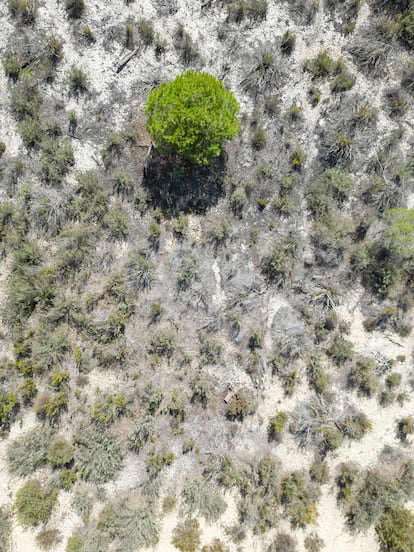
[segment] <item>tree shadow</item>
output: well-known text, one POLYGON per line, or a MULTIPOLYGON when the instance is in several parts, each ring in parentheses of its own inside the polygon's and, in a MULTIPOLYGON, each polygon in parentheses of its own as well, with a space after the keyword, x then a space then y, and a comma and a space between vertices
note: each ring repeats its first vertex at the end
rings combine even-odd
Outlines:
POLYGON ((227 155, 223 153, 208 166, 197 166, 177 155, 161 155, 154 149, 146 162, 142 185, 150 192, 153 206, 160 208, 165 216, 176 216, 181 212, 203 214, 209 208, 217 203, 224 193, 224 177, 226 170, 227 155))

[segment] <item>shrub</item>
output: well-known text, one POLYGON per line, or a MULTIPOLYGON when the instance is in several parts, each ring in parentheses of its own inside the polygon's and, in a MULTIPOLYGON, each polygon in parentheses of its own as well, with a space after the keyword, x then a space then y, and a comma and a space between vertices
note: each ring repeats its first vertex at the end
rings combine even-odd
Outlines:
POLYGON ((151 337, 148 349, 148 353, 162 356, 166 356, 167 358, 171 358, 175 349, 175 338, 172 334, 165 331, 159 331, 151 337))
POLYGON ((138 453, 142 447, 148 440, 154 429, 155 421, 153 416, 149 414, 144 414, 138 418, 135 422, 135 427, 134 431, 128 438, 128 448, 133 451, 138 453))
POLYGON ((260 150, 264 148, 267 142, 267 138, 266 133, 263 127, 259 125, 255 128, 251 137, 251 143, 253 148, 257 150, 260 150))
POLYGON ((279 286, 283 285, 286 278, 290 275, 293 270, 295 257, 298 246, 297 240, 293 237, 280 240, 274 242, 272 249, 263 259, 262 266, 262 270, 270 282, 274 283, 279 286))
POLYGON ((48 460, 52 467, 60 467, 65 466, 69 464, 73 461, 73 457, 74 453, 73 447, 70 442, 60 436, 53 438, 50 444, 48 452, 48 460))
POLYGON ((7 429, 14 420, 17 411, 19 407, 19 404, 17 394, 0 389, 0 431, 7 429))
POLYGON ((120 445, 114 439, 110 433, 104 430, 91 429, 83 432, 75 436, 75 465, 83 479, 98 483, 103 483, 114 478, 122 466, 122 457, 120 445))
POLYGON ((356 531, 365 531, 373 524, 377 524, 385 510, 398 508, 404 497, 403 491, 397 481, 392 480, 377 470, 370 470, 366 473, 365 480, 354 497, 348 515, 348 522, 352 529, 356 531))
POLYGON ((395 509, 386 509, 380 518, 378 523, 375 528, 378 539, 386 552, 412 552, 414 549, 414 514, 409 510, 405 508, 399 508, 395 509))
POLYGON ((128 216, 123 210, 114 208, 109 210, 104 219, 104 224, 108 229, 110 236, 115 239, 120 240, 125 239, 128 234, 128 216))
POLYGON ((15 56, 12 52, 8 51, 5 56, 3 60, 3 65, 6 76, 15 81, 16 81, 19 76, 21 68, 20 62, 17 56, 15 56))
POLYGON ((66 390, 53 394, 46 393, 38 397, 35 407, 35 412, 40 419, 47 421, 52 425, 57 422, 63 410, 67 410, 68 397, 66 390))
POLYGON ((402 15, 400 22, 399 36, 404 43, 412 50, 414 47, 414 5, 410 3, 410 5, 407 9, 402 15))
POLYGON ((379 384, 378 377, 374 374, 375 362, 369 358, 360 357, 352 368, 348 378, 349 386, 358 387, 361 393, 367 396, 372 396, 378 387, 379 384))
POLYGON ((215 523, 223 514, 227 506, 223 498, 218 494, 210 491, 203 481, 198 479, 187 480, 181 494, 185 504, 187 515, 193 515, 197 514, 203 517, 207 523, 215 523))
POLYGON ((302 475, 298 472, 294 472, 282 480, 281 487, 281 501, 293 525, 302 527, 306 525, 316 523, 319 514, 317 508, 315 499, 312 495, 302 475))
POLYGON ((27 476, 46 464, 48 460, 48 453, 53 434, 49 428, 37 428, 24 434, 10 443, 7 449, 7 453, 8 467, 11 473, 23 477, 27 476))
POLYGON ((196 552, 201 544, 200 536, 201 534, 198 520, 194 518, 188 519, 180 523, 174 528, 173 533, 172 544, 182 552, 196 552))
POLYGON ((320 552, 324 549, 325 545, 324 541, 315 533, 312 533, 304 538, 304 545, 307 551, 308 552, 320 552))
POLYGON ((241 390, 233 396, 229 401, 226 407, 226 415, 228 419, 243 421, 244 417, 256 413, 257 405, 250 393, 246 390, 241 390))
POLYGON ((198 165, 208 165, 216 157, 220 155, 223 141, 232 138, 237 135, 239 127, 236 116, 239 110, 239 106, 232 93, 225 88, 222 83, 210 75, 191 71, 187 71, 168 84, 161 84, 159 88, 149 93, 145 112, 148 117, 148 130, 162 153, 177 153, 198 165))
POLYGON ((164 448, 157 452, 155 446, 150 449, 148 453, 146 464, 146 469, 150 477, 154 478, 159 475, 159 474, 165 466, 171 465, 174 460, 174 454, 171 452, 169 452, 164 448))
POLYGON ((414 257, 414 209, 398 208, 394 208, 385 210, 385 217, 388 224, 385 233, 385 235, 387 246, 390 251, 403 259, 410 259, 414 257))
POLYGON ((314 60, 310 60, 305 63, 305 68, 310 71, 315 78, 329 75, 333 73, 337 68, 337 64, 334 59, 332 59, 327 51, 325 50, 319 52, 314 60))
POLYGON ((19 523, 25 527, 35 526, 48 520, 57 501, 57 489, 42 486, 38 480, 31 480, 26 483, 17 491, 14 506, 19 523))
POLYGON ((40 161, 40 166, 42 178, 49 184, 57 185, 61 184, 70 169, 74 164, 74 154, 72 144, 68 141, 62 141, 55 139, 49 139, 42 142, 42 153, 40 161))
POLYGON ((37 13, 37 0, 9 0, 8 3, 10 13, 15 17, 19 17, 20 21, 24 24, 28 25, 33 23, 35 21, 37 13))
POLYGON ((288 533, 278 533, 273 543, 267 548, 267 552, 297 552, 297 546, 296 548, 297 543, 296 539, 288 533))
POLYGON ((87 74, 79 68, 74 65, 72 65, 69 72, 68 77, 68 82, 69 88, 72 93, 77 94, 82 93, 87 91, 89 86, 87 74))
POLYGON ((268 431, 268 439, 271 441, 275 441, 276 443, 280 443, 282 439, 282 433, 288 421, 288 417, 286 413, 280 410, 276 415, 269 420, 268 431))
POLYGON ((230 552, 230 549, 223 544, 220 540, 216 538, 212 541, 210 545, 206 545, 202 547, 201 552, 230 552))
POLYGON ((328 355, 332 358, 337 365, 342 364, 348 360, 352 359, 354 354, 353 347, 352 343, 337 335, 331 345, 327 351, 328 355))
POLYGON ((403 418, 398 422, 398 437, 399 437, 401 441, 406 441, 408 436, 408 435, 412 435, 414 432, 414 417, 410 416, 407 416, 403 418))
POLYGON ((138 31, 143 42, 147 46, 151 45, 154 42, 155 34, 152 22, 148 20, 144 19, 140 19, 138 23, 138 31))
POLYGON ((339 71, 334 80, 332 84, 332 90, 335 92, 343 92, 348 90, 354 86, 355 82, 355 77, 346 67, 343 61, 339 61, 337 67, 339 71))
POLYGON ((51 550, 55 547, 61 542, 62 538, 60 531, 56 529, 42 529, 36 536, 36 542, 38 546, 42 550, 51 550))
POLYGON ((65 8, 67 13, 70 18, 75 19, 80 19, 82 16, 84 12, 85 8, 85 4, 84 0, 65 0, 65 8))

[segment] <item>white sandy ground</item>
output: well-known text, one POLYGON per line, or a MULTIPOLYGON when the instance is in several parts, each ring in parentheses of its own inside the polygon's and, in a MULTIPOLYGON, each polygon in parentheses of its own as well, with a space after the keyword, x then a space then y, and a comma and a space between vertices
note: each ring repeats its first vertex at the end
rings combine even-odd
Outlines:
MULTIPOLYGON (((132 60, 118 76, 113 68, 127 51, 116 41, 104 48, 104 35, 110 27, 124 24, 128 18, 146 17, 153 20, 157 31, 170 38, 180 21, 203 46, 204 69, 220 76, 225 61, 222 47, 215 38, 218 19, 223 21, 223 12, 213 8, 207 15, 201 15, 197 4, 191 0, 179 0, 179 11, 173 17, 156 19, 151 0, 127 4, 122 0, 89 0, 85 21, 95 34, 98 42, 85 50, 78 42, 58 0, 42 1, 37 26, 44 33, 53 32, 64 40, 64 60, 59 66, 57 78, 51 90, 61 97, 67 110, 75 109, 80 120, 86 120, 91 103, 106 103, 111 92, 121 91, 124 97, 112 105, 112 125, 121 129, 132 106, 142 108, 145 98, 134 97, 134 82, 138 79, 150 82, 160 73, 155 64, 154 54, 149 50, 132 60), (94 96, 93 100, 69 98, 65 81, 68 69, 74 62, 89 74, 94 96)), ((237 91, 245 66, 245 52, 260 44, 267 44, 286 30, 286 26, 299 33, 292 64, 296 67, 325 47, 334 56, 345 55, 350 68, 355 69, 342 48, 345 38, 334 32, 332 24, 321 9, 313 26, 299 28, 290 20, 284 3, 270 2, 267 20, 259 27, 238 32, 237 41, 243 45, 239 63, 226 78, 226 84, 237 91)), ((373 423, 373 431, 359 442, 346 444, 334 455, 327 457, 332 474, 340 461, 351 460, 365 467, 375 464, 378 454, 386 444, 396 445, 396 420, 414 412, 413 398, 402 407, 397 405, 381 409, 374 400, 362 399, 355 394, 351 399, 366 412, 373 423)), ((381 352, 392 358, 404 354, 407 360, 397 367, 404 375, 409 371, 412 361, 413 338, 390 335, 391 341, 378 332, 366 333, 362 325, 362 317, 358 305, 362 290, 357 289, 349 294, 337 309, 339 315, 350 322, 350 339, 359 353, 366 355, 381 352)), ((353 537, 345 530, 343 516, 336 506, 335 491, 327 485, 319 501, 319 521, 316 530, 325 541, 327 552, 378 552, 373 532, 353 537)), ((311 77, 302 73, 283 91, 282 100, 286 111, 294 101, 302 104, 306 127, 303 141, 310 163, 317 150, 312 144, 322 105, 311 108, 305 98, 311 77)), ((218 523, 211 526, 201 523, 203 545, 218 536, 228 543, 232 551, 265 552, 264 542, 269 542, 274 532, 262 539, 249 534, 240 546, 231 545, 223 529, 237 522, 237 513, 233 496, 226 494, 227 510, 218 523)), ((66 540, 81 523, 70 507, 72 492, 59 493, 59 506, 48 525, 61 531, 64 540, 54 551, 64 552, 66 540)), ((297 403, 298 395, 286 401, 278 383, 266 378, 263 400, 258 415, 267 421, 281 405, 288 411, 297 403)), ((24 153, 15 123, 4 101, 0 101, 0 131, 9 155, 24 153)), ((283 443, 272 450, 282 461, 287 470, 309 466, 313 454, 300 452, 289 435, 283 443)), ((5 454, 7 439, 0 440, 0 505, 11 504, 15 493, 22 483, 21 479, 8 475, 5 454)), ((91 140, 74 143, 77 170, 82 171, 95 168, 101 164, 100 154, 101 144, 96 144, 92 135, 91 140)), ((117 481, 105 486, 109 498, 135 487, 140 459, 129 457, 117 481)), ((160 542, 151 552, 172 552, 176 550, 171 543, 172 530, 181 518, 176 511, 164 518, 160 542)), ((15 523, 13 531, 13 552, 38 552, 33 531, 24 531, 15 523)), ((285 303, 283 296, 275 295, 269 298, 265 346, 270 351, 272 346, 270 331, 274 318, 285 303)), ((0 3, 0 53, 4 52, 14 28, 10 23, 6 4, 5 0, 0 3)), ((390 84, 382 82, 372 93, 372 84, 359 73, 355 89, 368 95, 374 106, 381 102, 383 88, 390 84)), ((170 79, 180 71, 173 49, 169 48, 160 77, 170 79)), ((30 414, 12 426, 9 437, 13 438, 37 425, 34 415, 30 414)), ((236 446, 243 452, 255 441, 251 431, 254 422, 246 421, 245 431, 236 446)), ((99 374, 90 373, 90 388, 110 388, 112 381, 103 381, 99 374)), ((218 304, 224 301, 219 268, 213 263, 217 284, 215 300, 218 304)), ((4 72, 0 70, 0 97, 7 97, 7 83, 4 72)), ((254 108, 253 102, 245 96, 241 101, 242 113, 250 113, 254 108)), ((363 3, 358 21, 357 29, 362 26, 368 15, 368 7, 363 3)), ((8 268, 2 263, 0 267, 0 297, 8 268)), ((200 235, 200 226, 196 217, 191 217, 190 230, 200 235)), ((302 552, 304 531, 298 531, 298 550, 302 552)), ((379 126, 389 131, 389 121, 380 118, 379 126)), ((328 83, 321 86, 323 94, 328 94, 328 83)), ((414 195, 410 195, 409 205, 414 206, 414 195)), ((2 355, 10 356, 10 352, 2 348, 2 355)), ((302 386, 299 399, 305 399, 302 386)), ((414 452, 410 446, 406 452, 414 452)))

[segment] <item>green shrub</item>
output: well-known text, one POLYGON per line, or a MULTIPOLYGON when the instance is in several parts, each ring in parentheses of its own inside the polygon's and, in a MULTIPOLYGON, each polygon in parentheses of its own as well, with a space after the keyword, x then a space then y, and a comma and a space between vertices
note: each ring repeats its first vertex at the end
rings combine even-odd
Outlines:
POLYGON ((268 437, 269 441, 275 441, 276 443, 280 443, 282 439, 282 433, 288 421, 288 417, 286 413, 280 410, 276 415, 269 420, 268 431, 267 429, 268 437))
POLYGON ((354 355, 353 344, 349 341, 339 336, 336 336, 327 351, 328 355, 332 358, 337 365, 341 365, 348 360, 352 359, 353 355, 354 355))
POLYGON ((196 552, 200 546, 201 542, 200 538, 201 534, 198 520, 194 518, 188 519, 180 523, 174 528, 173 533, 172 544, 182 552, 196 552))
POLYGON ((59 471, 58 476, 58 484, 60 488, 67 490, 71 488, 73 486, 77 479, 77 475, 73 470, 65 468, 64 468, 59 471))
POLYGON ((37 403, 35 407, 35 411, 37 415, 41 420, 45 420, 53 425, 57 422, 62 412, 67 409, 68 399, 67 390, 65 390, 52 395, 53 394, 46 393, 38 398, 37 403))
POLYGON ((115 239, 120 240, 125 239, 128 235, 128 216, 123 210, 115 208, 111 208, 105 216, 104 220, 104 224, 108 229, 110 236, 115 239))
POLYGON ((74 535, 70 537, 69 538, 67 542, 65 551, 68 552, 82 552, 82 540, 80 536, 78 535, 74 535))
POLYGON ((31 474, 37 469, 45 465, 48 460, 48 453, 53 434, 49 428, 37 428, 26 433, 14 440, 8 445, 7 452, 8 467, 11 473, 21 477, 25 477, 31 474))
POLYGON ((20 62, 17 56, 12 53, 13 52, 8 51, 5 56, 3 60, 3 65, 6 76, 15 81, 19 76, 21 68, 20 62))
POLYGON ((37 392, 37 388, 35 383, 32 377, 27 377, 24 382, 24 383, 20 385, 18 389, 22 399, 25 405, 31 404, 37 392))
POLYGON ((335 92, 343 92, 348 90, 354 86, 355 82, 355 77, 346 67, 343 61, 340 59, 337 63, 337 67, 338 73, 335 78, 332 84, 332 90, 335 92))
POLYGON ((332 59, 327 51, 324 50, 319 52, 314 60, 310 60, 306 62, 305 67, 308 71, 310 71, 315 78, 325 76, 331 75, 337 68, 337 64, 334 59, 332 59))
POLYGON ((412 259, 414 256, 414 209, 398 208, 385 210, 385 217, 388 224, 385 233, 385 235, 387 246, 390 251, 403 259, 412 259))
POLYGON ((97 483, 104 483, 114 478, 122 466, 122 457, 120 445, 114 439, 110 433, 104 430, 94 429, 90 429, 76 435, 74 440, 75 448, 75 466, 78 470, 80 475, 83 479, 97 483))
POLYGON ((150 449, 148 453, 146 464, 146 469, 149 474, 151 478, 154 478, 159 475, 159 474, 165 466, 171 465, 174 460, 174 454, 168 451, 164 448, 158 452, 155 447, 155 446, 150 449))
POLYGON ((164 331, 159 331, 151 337, 148 349, 149 353, 167 357, 168 359, 172 356, 176 346, 175 339, 174 335, 168 332, 164 331))
POLYGON ((356 362, 355 366, 352 367, 348 378, 348 382, 350 386, 358 388, 361 393, 369 397, 373 395, 377 389, 379 384, 378 377, 374 374, 375 366, 375 362, 372 360, 367 358, 361 357, 356 362))
POLYGON ((65 466, 69 464, 73 461, 74 452, 72 444, 62 437, 58 436, 53 438, 50 444, 48 452, 48 460, 52 467, 60 467, 65 466))
POLYGON ((281 480, 281 501, 293 525, 301 527, 316 523, 319 514, 317 509, 316 502, 303 476, 299 472, 295 472, 281 480))
POLYGON ((18 399, 17 394, 0 389, 0 431, 3 431, 9 427, 14 420, 16 414, 19 407, 19 403, 18 399))
POLYGON ((396 509, 386 509, 380 518, 378 523, 375 528, 378 539, 386 552, 412 552, 414 549, 414 514, 406 508, 398 508, 396 509))
POLYGON ((24 527, 29 527, 38 525, 48 520, 57 501, 57 489, 42 486, 38 480, 31 480, 26 483, 17 491, 14 506, 19 523, 24 527))
POLYGON ((222 143, 225 139, 232 139, 238 132, 239 126, 236 116, 239 110, 239 106, 232 93, 225 88, 222 83, 210 75, 188 71, 179 76, 169 84, 162 83, 157 90, 150 92, 147 102, 146 111, 148 118, 148 130, 162 153, 177 153, 198 165, 207 165, 221 153, 222 143))
POLYGON ((366 474, 364 481, 354 496, 348 515, 348 522, 351 528, 356 531, 365 531, 372 525, 378 524, 384 512, 388 509, 395 509, 400 507, 401 503, 404 499, 404 493, 397 481, 391 479, 377 470, 369 470, 366 474))
POLYGON ((42 154, 40 160, 41 177, 48 183, 55 185, 60 185, 71 168, 74 164, 74 154, 72 144, 68 141, 61 141, 57 139, 50 139, 42 141, 42 154))
POLYGON ((271 251, 263 258, 262 265, 262 270, 270 282, 274 283, 280 287, 293 270, 296 253, 298 246, 298 241, 293 237, 275 241, 271 251))
POLYGON ((279 532, 276 537, 272 544, 267 548, 267 552, 297 552, 297 542, 295 538, 289 534, 285 533, 279 532))

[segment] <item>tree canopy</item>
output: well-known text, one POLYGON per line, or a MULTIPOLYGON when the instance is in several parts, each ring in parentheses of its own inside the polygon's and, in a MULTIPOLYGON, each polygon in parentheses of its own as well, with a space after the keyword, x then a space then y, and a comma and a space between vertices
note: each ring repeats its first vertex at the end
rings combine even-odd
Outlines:
POLYGON ((148 117, 148 123, 147 128, 161 153, 177 153, 198 165, 209 165, 214 158, 220 156, 223 141, 235 137, 240 129, 237 117, 239 105, 233 93, 224 87, 222 83, 210 74, 188 71, 176 77, 171 83, 163 83, 156 89, 149 93, 145 112, 148 117))

